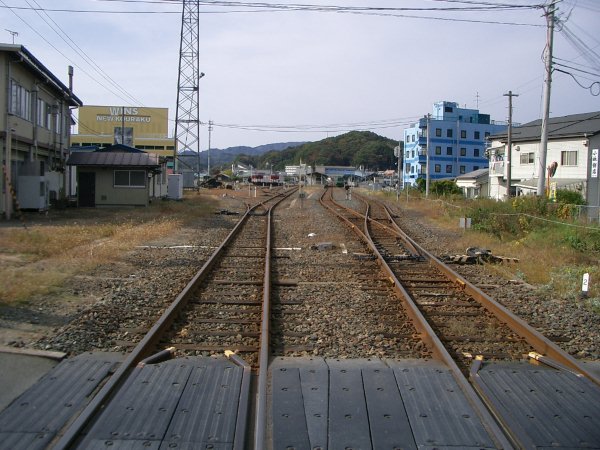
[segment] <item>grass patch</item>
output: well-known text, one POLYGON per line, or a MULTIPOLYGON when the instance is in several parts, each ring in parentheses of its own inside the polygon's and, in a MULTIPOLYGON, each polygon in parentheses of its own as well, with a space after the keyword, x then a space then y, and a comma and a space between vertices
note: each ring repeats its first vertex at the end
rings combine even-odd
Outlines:
POLYGON ((158 201, 147 208, 104 210, 81 210, 53 211, 54 216, 49 224, 28 225, 27 229, 14 227, 0 229, 0 262, 7 262, 0 265, 0 302, 8 304, 25 301, 39 295, 47 294, 61 285, 72 275, 85 272, 100 265, 113 262, 125 253, 140 245, 164 236, 200 217, 212 214, 216 205, 214 201, 195 195, 180 202, 158 201))
MULTIPOLYGON (((511 279, 521 279, 546 291, 548 295, 580 302, 583 273, 590 273, 589 296, 581 301, 591 310, 600 315, 600 227, 576 219, 572 205, 554 204, 535 197, 520 197, 508 202, 499 202, 488 199, 469 200, 452 197, 426 199, 412 193, 407 203, 405 196, 401 198, 401 207, 418 212, 421 217, 433 223, 438 227, 457 231, 457 236, 453 245, 462 252, 468 247, 476 246, 490 249, 494 255, 518 258, 519 262, 515 264, 489 265, 488 269, 511 279), (458 223, 459 217, 471 217, 473 228, 459 234, 458 223)), ((385 199, 392 202, 392 197, 389 193, 385 199)))

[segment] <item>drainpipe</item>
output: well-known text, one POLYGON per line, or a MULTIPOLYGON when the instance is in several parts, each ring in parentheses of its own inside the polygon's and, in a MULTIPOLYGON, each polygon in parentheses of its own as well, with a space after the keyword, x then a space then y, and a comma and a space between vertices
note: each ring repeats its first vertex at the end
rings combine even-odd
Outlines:
POLYGON ((32 119, 33 141, 33 147, 30 147, 29 156, 29 160, 32 161, 37 160, 38 156, 38 134, 39 136, 38 124, 39 106, 38 102, 39 94, 39 90, 38 83, 35 83, 32 91, 33 103, 33 115, 32 119))

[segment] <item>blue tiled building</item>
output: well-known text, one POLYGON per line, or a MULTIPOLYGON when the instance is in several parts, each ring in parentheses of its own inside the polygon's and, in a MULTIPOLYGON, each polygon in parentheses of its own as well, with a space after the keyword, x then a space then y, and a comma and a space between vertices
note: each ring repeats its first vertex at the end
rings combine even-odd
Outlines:
POLYGON ((414 186, 419 178, 426 178, 426 156, 429 149, 429 169, 430 181, 447 178, 453 178, 472 171, 488 167, 488 159, 485 152, 486 148, 486 137, 504 131, 507 127, 506 123, 501 123, 490 120, 489 114, 482 114, 476 109, 460 108, 456 102, 440 101, 433 104, 433 111, 429 119, 429 130, 427 126, 427 117, 422 118, 419 122, 404 130, 404 160, 403 181, 404 185, 414 186), (427 137, 429 131, 429 148, 427 149, 427 137))

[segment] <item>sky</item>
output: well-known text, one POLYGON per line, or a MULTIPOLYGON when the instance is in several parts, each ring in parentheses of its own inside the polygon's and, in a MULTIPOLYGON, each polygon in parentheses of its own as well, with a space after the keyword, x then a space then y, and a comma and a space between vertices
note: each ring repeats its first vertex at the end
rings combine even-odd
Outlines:
MULTIPOLYGON (((547 32, 543 9, 523 7, 542 4, 551 0, 305 0, 285 0, 199 2, 199 67, 205 76, 199 80, 199 105, 201 122, 214 121, 210 148, 298 141, 316 141, 352 130, 368 130, 396 140, 402 139, 404 129, 431 111, 434 102, 446 100, 490 115, 494 121, 508 120, 508 92, 513 91, 513 122, 525 123, 542 117, 544 66, 542 58, 547 32), (487 8, 460 12, 449 8, 487 8)), ((69 64, 74 66, 74 93, 87 105, 168 107, 171 134, 175 124, 182 10, 182 0, 0 0, 0 42, 21 44, 67 85, 69 64)), ((554 35, 555 68, 571 74, 555 71, 553 77, 550 113, 552 117, 600 110, 600 0, 563 0, 558 3, 560 23, 554 35)), ((208 148, 207 125, 200 129, 200 150, 208 148)))

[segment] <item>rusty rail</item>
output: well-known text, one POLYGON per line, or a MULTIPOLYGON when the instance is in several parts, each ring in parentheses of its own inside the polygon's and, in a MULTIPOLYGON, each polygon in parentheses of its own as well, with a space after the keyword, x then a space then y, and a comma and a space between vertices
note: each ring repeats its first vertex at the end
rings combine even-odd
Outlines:
POLYGON ((197 284, 203 280, 208 274, 221 254, 227 246, 240 231, 252 213, 259 208, 265 207, 265 203, 274 198, 278 199, 276 205, 296 191, 293 189, 251 206, 247 204, 247 211, 238 222, 228 235, 165 311, 144 337, 129 354, 113 375, 80 414, 68 427, 53 447, 53 449, 62 450, 69 448, 103 405, 116 393, 126 380, 129 373, 147 354, 159 341, 161 335, 165 332, 182 309, 188 304, 189 294, 197 284))

